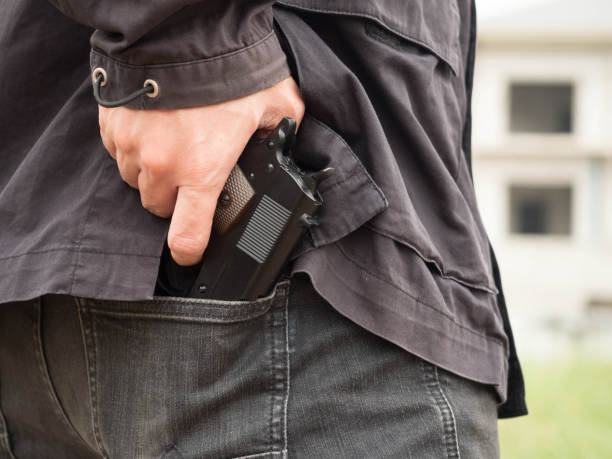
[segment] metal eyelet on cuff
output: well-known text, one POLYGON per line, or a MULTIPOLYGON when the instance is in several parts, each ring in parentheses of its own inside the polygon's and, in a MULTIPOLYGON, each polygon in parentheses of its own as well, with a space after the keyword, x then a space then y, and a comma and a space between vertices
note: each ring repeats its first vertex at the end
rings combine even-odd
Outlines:
POLYGON ((102 76, 102 80, 100 84, 103 88, 107 83, 107 75, 106 71, 102 68, 98 67, 93 70, 92 77, 92 81, 95 85, 97 80, 100 75, 102 76))
POLYGON ((102 68, 97 66, 92 73, 93 91, 96 102, 103 107, 112 108, 122 106, 127 104, 139 97, 146 94, 150 98, 156 98, 159 94, 159 85, 154 79, 146 79, 142 88, 123 98, 115 101, 104 100, 101 96, 99 89, 107 84, 107 72, 102 68))
POLYGON ((146 79, 143 86, 144 87, 150 86, 154 88, 152 92, 147 92, 146 95, 150 98, 156 98, 159 94, 159 88, 158 83, 154 80, 150 79, 146 79))

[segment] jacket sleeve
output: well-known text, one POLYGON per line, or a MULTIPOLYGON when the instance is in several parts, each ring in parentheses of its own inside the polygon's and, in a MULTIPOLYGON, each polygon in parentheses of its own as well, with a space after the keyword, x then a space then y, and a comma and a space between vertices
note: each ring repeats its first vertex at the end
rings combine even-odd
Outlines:
POLYGON ((142 96, 127 105, 132 108, 157 109, 192 107, 212 104, 248 95, 270 86, 291 75, 273 27, 272 0, 49 0, 62 12, 77 21, 95 29, 91 37, 90 69, 103 68, 107 75, 107 83, 101 90, 102 97, 108 100, 119 99, 142 87, 147 79, 155 80, 160 90, 156 98, 142 96))

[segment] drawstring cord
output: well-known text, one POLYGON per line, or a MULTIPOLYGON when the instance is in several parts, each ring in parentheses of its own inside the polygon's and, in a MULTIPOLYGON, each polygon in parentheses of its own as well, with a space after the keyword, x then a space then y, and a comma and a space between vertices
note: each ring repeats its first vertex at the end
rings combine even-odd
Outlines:
POLYGON ((100 94, 100 88, 107 84, 107 75, 104 69, 97 67, 92 74, 94 98, 99 105, 109 108, 113 108, 125 105, 139 97, 146 94, 149 98, 155 98, 159 93, 159 87, 156 81, 149 79, 146 80, 142 88, 123 98, 116 101, 108 101, 103 99, 100 94))

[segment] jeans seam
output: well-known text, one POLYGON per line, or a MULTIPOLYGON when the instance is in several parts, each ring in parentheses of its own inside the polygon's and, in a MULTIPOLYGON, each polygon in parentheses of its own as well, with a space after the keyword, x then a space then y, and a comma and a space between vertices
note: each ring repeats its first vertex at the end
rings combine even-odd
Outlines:
POLYGON ((93 326, 91 322, 91 318, 86 310, 86 305, 80 298, 75 298, 81 329, 81 335, 83 338, 83 343, 85 350, 86 365, 87 369, 88 383, 91 412, 91 422, 95 440, 98 451, 104 458, 108 458, 109 456, 104 448, 98 423, 96 386, 97 386, 95 359, 95 340, 93 334, 93 326))
POLYGON ((436 366, 422 360, 421 364, 425 385, 438 411, 443 430, 443 441, 446 452, 447 459, 460 459, 460 452, 459 448, 455 415, 446 395, 441 386, 438 374, 438 370, 436 366))
MULTIPOLYGON (((266 346, 270 346, 270 350, 268 354, 268 377, 270 381, 274 381, 274 372, 273 370, 275 353, 274 342, 274 325, 273 314, 274 310, 272 309, 268 315, 266 315, 266 339, 267 341, 266 346)), ((268 426, 268 448, 274 450, 274 440, 273 429, 274 425, 273 421, 274 399, 274 383, 272 382, 270 387, 269 406, 267 417, 268 426)))
POLYGON ((288 406, 291 383, 291 372, 289 348, 289 326, 288 303, 288 294, 285 298, 283 309, 285 321, 285 337, 284 335, 285 343, 285 354, 286 376, 286 384, 285 397, 283 411, 284 421, 283 425, 284 443, 284 447, 285 455, 288 455, 288 406))
POLYGON ((5 418, 1 409, 0 410, 0 452, 4 451, 7 453, 10 459, 16 459, 12 450, 7 424, 5 418))
POLYGON ((285 459, 287 455, 283 452, 272 451, 274 452, 267 452, 252 454, 244 456, 240 456, 231 459, 259 459, 257 458, 265 459, 263 458, 270 459, 280 457, 280 458, 285 459))
POLYGON ((272 384, 271 391, 270 416, 270 444, 272 452, 285 457, 287 449, 287 420, 286 413, 288 400, 289 370, 287 364, 288 355, 286 350, 288 345, 286 340, 287 332, 287 316, 286 311, 288 299, 288 294, 271 310, 270 316, 271 324, 271 331, 270 335, 271 341, 270 364, 272 384))
POLYGON ((50 376, 43 344, 42 335, 42 297, 37 300, 35 307, 34 337, 35 349, 35 354, 37 358, 38 368, 44 383, 47 394, 50 397, 54 410, 60 417, 76 437, 81 441, 83 445, 89 449, 90 446, 73 424, 62 406, 50 376))

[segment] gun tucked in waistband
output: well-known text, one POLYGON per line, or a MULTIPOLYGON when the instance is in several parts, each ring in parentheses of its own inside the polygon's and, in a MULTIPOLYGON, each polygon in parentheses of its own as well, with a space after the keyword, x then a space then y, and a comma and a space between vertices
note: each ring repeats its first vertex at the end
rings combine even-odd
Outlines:
POLYGON ((291 156, 291 149, 295 140, 295 121, 285 117, 267 138, 252 137, 231 173, 220 195, 213 221, 213 231, 202 261, 197 266, 185 267, 176 264, 172 259, 166 243, 162 256, 155 294, 186 297, 233 300, 253 300, 268 293, 286 264, 293 249, 308 227, 318 224, 316 216, 323 202, 318 191, 319 183, 333 173, 333 168, 328 168, 315 172, 306 172, 299 168, 291 156))

